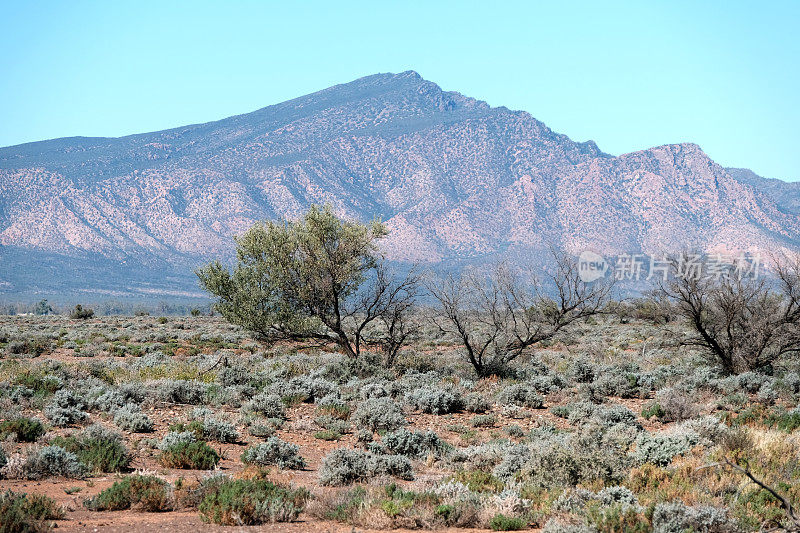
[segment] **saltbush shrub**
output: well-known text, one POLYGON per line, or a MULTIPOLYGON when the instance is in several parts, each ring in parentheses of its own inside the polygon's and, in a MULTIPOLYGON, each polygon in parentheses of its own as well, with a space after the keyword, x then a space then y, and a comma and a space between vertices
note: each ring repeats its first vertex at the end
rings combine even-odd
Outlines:
POLYGON ((54 426, 63 427, 85 421, 89 415, 85 412, 86 404, 78 397, 70 391, 65 389, 62 389, 57 391, 49 404, 44 409, 44 414, 54 426))
POLYGON ((253 413, 258 414, 267 418, 275 418, 284 419, 286 416, 286 409, 281 397, 276 394, 267 392, 262 392, 255 396, 241 407, 244 413, 253 413))
POLYGON ((654 434, 643 432, 637 437, 635 450, 631 453, 632 457, 640 463, 651 463, 657 466, 668 466, 675 456, 685 453, 691 449, 694 445, 698 444, 700 439, 697 433, 688 431, 680 432, 654 434))
POLYGON ((87 472, 86 466, 82 464, 74 453, 69 452, 58 446, 53 445, 32 450, 20 465, 13 465, 16 468, 11 469, 12 465, 10 461, 6 466, 5 470, 7 477, 24 479, 37 480, 53 476, 79 479, 84 477, 87 472))
POLYGON ((389 398, 384 397, 380 398, 372 398, 362 401, 357 407, 351 417, 354 424, 358 427, 369 429, 374 432, 380 430, 394 430, 406 425, 407 422, 400 407, 393 401, 389 398))
POLYGON ((446 449, 446 443, 440 439, 436 433, 430 430, 424 431, 410 431, 404 428, 393 432, 386 433, 381 439, 381 443, 386 450, 392 454, 421 458, 430 453, 438 453, 446 449))
POLYGON ((299 454, 299 447, 273 436, 269 438, 264 442, 248 448, 242 453, 241 458, 242 462, 246 464, 261 466, 275 465, 285 469, 302 469, 306 466, 306 462, 299 454))
POLYGON ((464 409, 469 412, 479 414, 484 413, 490 409, 491 405, 485 397, 479 393, 471 392, 464 397, 464 409))
POLYGON ((463 399, 457 391, 434 387, 422 387, 406 394, 405 398, 406 402, 414 408, 423 412, 437 415, 451 413, 460 411, 463 407, 463 399))
POLYGON ((366 451, 338 448, 329 453, 323 460, 319 472, 319 477, 321 485, 331 485, 335 486, 344 485, 365 481, 380 475, 389 475, 404 479, 413 479, 411 462, 405 457, 397 455, 377 455, 366 451))
POLYGON ((153 431, 153 422, 146 414, 142 412, 140 407, 133 403, 128 403, 116 411, 114 415, 114 422, 120 429, 136 433, 147 433, 153 431))
POLYGON ((497 401, 503 405, 513 405, 537 409, 543 407, 544 400, 533 387, 523 383, 508 385, 497 395, 497 401))
POLYGON ((739 527, 728 515, 725 509, 706 506, 689 507, 679 501, 667 503, 658 503, 653 510, 651 521, 654 533, 682 533, 688 531, 704 531, 711 532, 738 531, 739 527))

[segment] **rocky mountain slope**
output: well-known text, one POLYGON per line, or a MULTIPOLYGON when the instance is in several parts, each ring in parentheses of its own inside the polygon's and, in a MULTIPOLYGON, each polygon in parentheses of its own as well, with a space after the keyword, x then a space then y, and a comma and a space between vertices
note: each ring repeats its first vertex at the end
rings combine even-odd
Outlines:
POLYGON ((341 214, 366 220, 380 216, 392 230, 385 244, 386 254, 395 261, 445 264, 493 260, 500 257, 534 261, 553 243, 577 252, 589 248, 605 254, 679 249, 688 246, 714 251, 796 249, 800 241, 800 221, 796 201, 783 201, 779 188, 756 176, 717 165, 696 144, 665 145, 612 158, 591 142, 579 143, 553 131, 524 111, 512 111, 441 89, 413 72, 374 75, 250 113, 208 123, 119 138, 65 138, 0 149, 0 289, 9 292, 87 289, 106 294, 186 294, 198 292, 190 269, 211 257, 230 255, 232 238, 259 219, 296 216, 311 203, 331 202, 341 214))

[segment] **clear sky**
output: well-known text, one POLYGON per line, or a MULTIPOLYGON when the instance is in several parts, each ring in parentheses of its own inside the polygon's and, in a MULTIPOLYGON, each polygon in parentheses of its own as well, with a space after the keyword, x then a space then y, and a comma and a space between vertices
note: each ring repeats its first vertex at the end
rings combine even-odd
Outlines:
POLYGON ((514 109, 522 109, 576 140, 594 139, 605 152, 619 154, 666 143, 695 141, 722 165, 748 167, 765 176, 800 181, 800 1, 765 1, 497 2, 201 2, 46 1, 0 0, 0 146, 65 136, 116 136, 209 121, 253 110, 373 73, 413 70, 444 88, 514 109))

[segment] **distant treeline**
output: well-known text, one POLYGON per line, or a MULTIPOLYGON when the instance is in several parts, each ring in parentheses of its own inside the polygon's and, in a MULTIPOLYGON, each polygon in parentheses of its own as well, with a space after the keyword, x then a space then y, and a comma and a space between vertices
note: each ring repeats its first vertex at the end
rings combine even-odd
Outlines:
POLYGON ((0 302, 0 315, 69 315, 74 312, 76 305, 80 305, 83 309, 92 309, 95 316, 127 315, 182 316, 199 315, 208 316, 213 314, 210 303, 198 304, 169 302, 165 301, 155 303, 123 302, 111 300, 98 302, 91 302, 55 303, 43 299, 35 302, 0 302))

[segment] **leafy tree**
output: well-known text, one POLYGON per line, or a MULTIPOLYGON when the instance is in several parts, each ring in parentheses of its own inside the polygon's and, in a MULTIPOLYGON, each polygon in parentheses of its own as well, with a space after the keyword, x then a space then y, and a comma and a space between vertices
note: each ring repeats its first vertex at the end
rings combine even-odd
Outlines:
POLYGON ((33 313, 36 315, 49 315, 55 312, 46 299, 43 299, 37 303, 34 307, 33 313))
POLYGON ((253 332, 262 340, 271 341, 283 339, 304 341, 335 342, 348 356, 357 357, 365 345, 383 346, 392 358, 412 330, 408 316, 412 308, 419 280, 414 271, 399 281, 386 270, 379 253, 378 241, 387 235, 387 228, 377 221, 367 225, 338 218, 330 206, 312 206, 300 220, 256 224, 236 240, 237 263, 231 272, 217 260, 196 271, 202 286, 217 298, 214 308, 226 319, 253 332))

